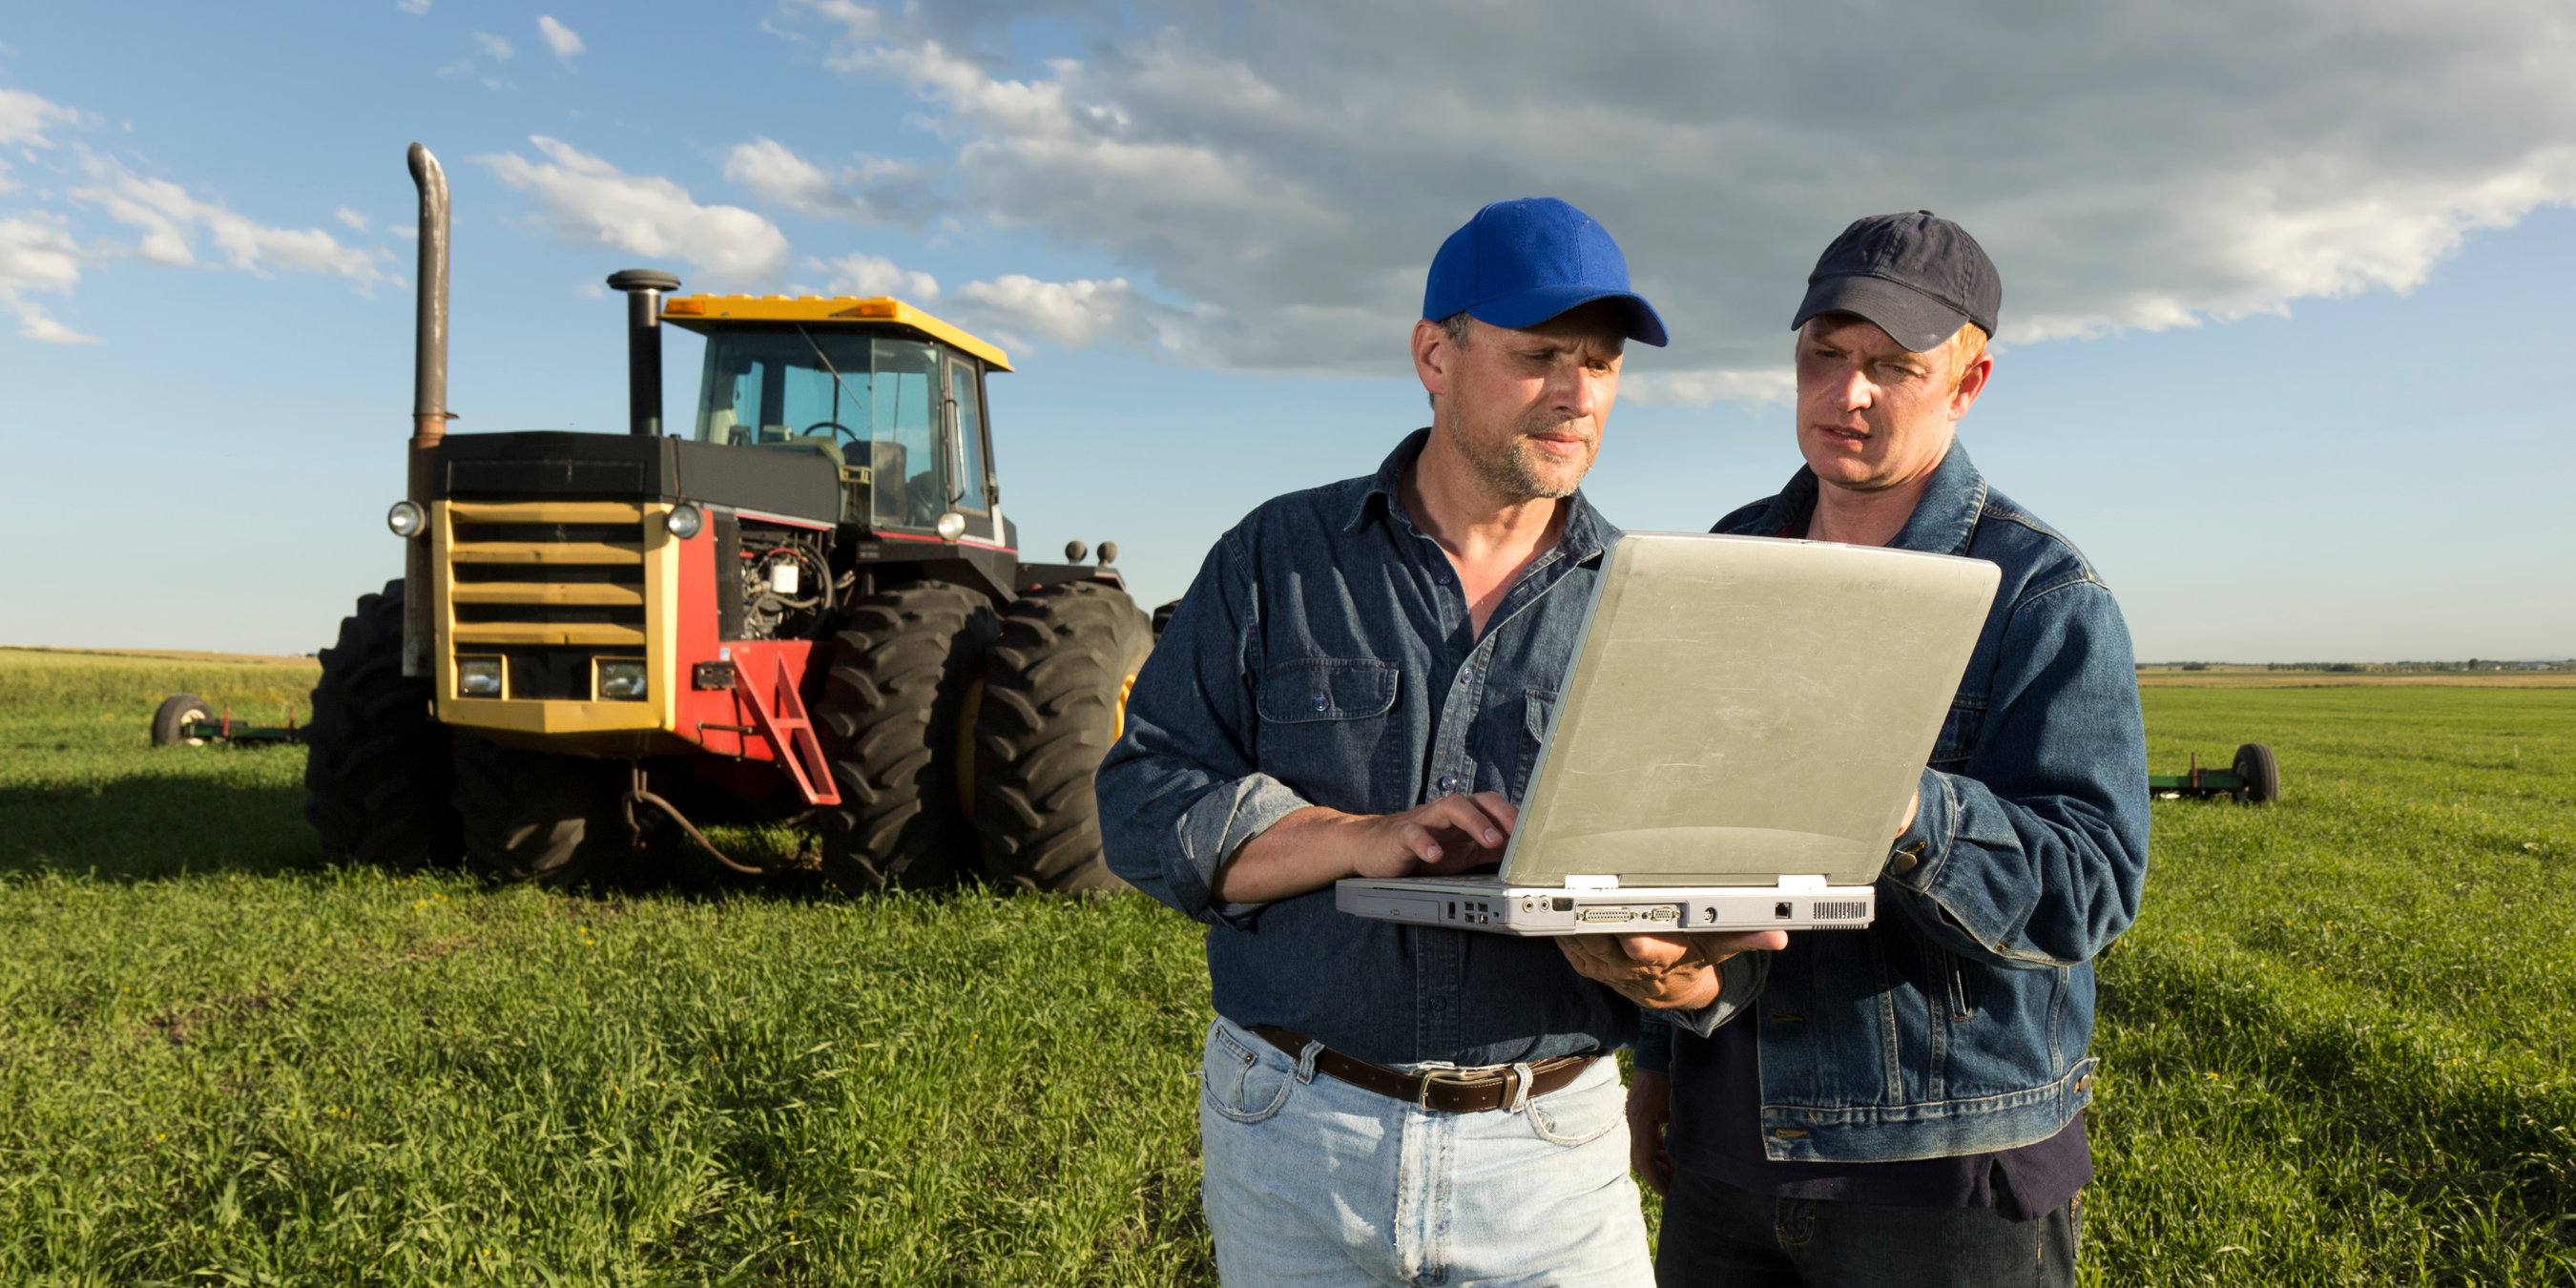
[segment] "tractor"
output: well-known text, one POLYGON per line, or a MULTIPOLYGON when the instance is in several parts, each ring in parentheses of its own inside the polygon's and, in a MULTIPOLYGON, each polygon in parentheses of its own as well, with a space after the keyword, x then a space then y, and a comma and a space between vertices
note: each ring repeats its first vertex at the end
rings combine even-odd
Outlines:
POLYGON ((1063 564, 1022 561, 992 452, 986 381, 1012 369, 1002 350, 908 303, 893 299, 676 294, 679 278, 647 268, 608 277, 627 302, 628 433, 446 432, 448 191, 437 160, 415 143, 408 160, 420 197, 415 399, 406 491, 386 519, 405 551, 404 577, 361 599, 322 660, 307 725, 306 813, 333 858, 401 867, 461 862, 495 879, 562 886, 652 878, 692 839, 734 868, 692 821, 793 820, 813 831, 821 875, 844 890, 933 885, 971 875, 1030 890, 1089 893, 1122 887, 1102 862, 1092 781, 1154 634, 1101 544, 1096 564, 1073 542, 1063 564), (691 420, 664 432, 661 329, 668 324, 705 336, 703 379, 691 420))

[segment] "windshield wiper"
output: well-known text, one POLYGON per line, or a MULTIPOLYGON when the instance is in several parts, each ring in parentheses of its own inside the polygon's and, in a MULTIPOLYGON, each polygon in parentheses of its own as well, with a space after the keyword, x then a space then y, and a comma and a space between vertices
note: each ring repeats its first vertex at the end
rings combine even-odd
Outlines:
MULTIPOLYGON (((867 405, 848 389, 840 373, 819 345, 801 325, 797 324, 794 328, 807 343, 834 381, 837 393, 849 395, 854 407, 863 407, 867 405)), ((831 423, 847 432, 847 427, 838 421, 837 399, 832 411, 831 423)))

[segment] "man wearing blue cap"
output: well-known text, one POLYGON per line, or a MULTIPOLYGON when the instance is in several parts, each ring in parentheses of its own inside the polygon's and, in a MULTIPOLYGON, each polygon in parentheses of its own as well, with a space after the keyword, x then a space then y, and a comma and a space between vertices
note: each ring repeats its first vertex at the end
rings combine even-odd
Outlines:
POLYGON ((2136 918, 2148 851, 2143 735, 2129 636, 2113 596, 2073 544, 1989 485, 1957 443, 1954 427, 1987 385, 2001 289, 1993 264, 1959 225, 1921 211, 1855 221, 1823 254, 1795 317, 1796 440, 1807 463, 1780 493, 1728 514, 1714 531, 1885 546, 1986 560, 2003 568, 2002 585, 1919 786, 1918 807, 1878 882, 1881 915, 1866 931, 1797 935, 1783 951, 1746 953, 1726 963, 1726 990, 1753 1003, 1711 1034, 1697 1016, 1678 1035, 1652 1024, 1640 1044, 1630 1113, 1637 1169, 1667 1197, 1656 1271, 1663 1287, 2072 1284, 2089 1156, 2082 1113, 2092 1094, 2093 959, 2136 918))
POLYGON ((1657 313, 1630 290, 1623 257, 1605 230, 1568 204, 1543 198, 1490 205, 1445 242, 1434 261, 1411 355, 1432 403, 1433 425, 1407 436, 1373 474, 1270 500, 1218 540, 1138 679, 1119 740, 1096 777, 1107 859, 1121 877, 1204 923, 1215 1010, 1201 1074, 1203 1204, 1227 1284, 1641 1284, 1650 1272, 1611 1052, 1637 1034, 1637 1005, 1710 994, 1714 951, 1614 972, 1619 990, 1579 977, 1551 942, 1370 921, 1336 912, 1331 886, 1341 877, 1452 873, 1499 860, 1613 530, 1579 494, 1615 397, 1624 341, 1666 342, 1657 313))

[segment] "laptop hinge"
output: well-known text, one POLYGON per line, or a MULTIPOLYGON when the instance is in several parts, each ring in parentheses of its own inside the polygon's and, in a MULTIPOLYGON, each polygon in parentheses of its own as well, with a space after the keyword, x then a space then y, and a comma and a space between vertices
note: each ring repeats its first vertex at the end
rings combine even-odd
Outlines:
POLYGON ((1780 875, 1777 882, 1777 889, 1784 891, 1821 891, 1829 888, 1829 883, 1824 875, 1780 875))
POLYGON ((1619 888, 1619 879, 1614 875, 1570 875, 1563 878, 1563 887, 1567 889, 1582 890, 1614 890, 1619 888))

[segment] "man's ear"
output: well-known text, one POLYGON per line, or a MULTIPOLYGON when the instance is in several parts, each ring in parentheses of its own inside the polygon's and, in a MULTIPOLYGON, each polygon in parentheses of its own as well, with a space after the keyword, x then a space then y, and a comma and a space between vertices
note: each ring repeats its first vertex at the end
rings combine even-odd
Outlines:
POLYGON ((1448 392, 1449 378, 1454 369, 1457 347, 1442 326, 1436 321, 1425 319, 1417 322, 1411 337, 1411 350, 1417 375, 1426 390, 1435 400, 1448 392))
POLYGON ((1950 399, 1949 417, 1954 421, 1964 416, 1975 403, 1989 380, 1993 366, 1992 354, 1981 350, 1963 371, 1950 399))

